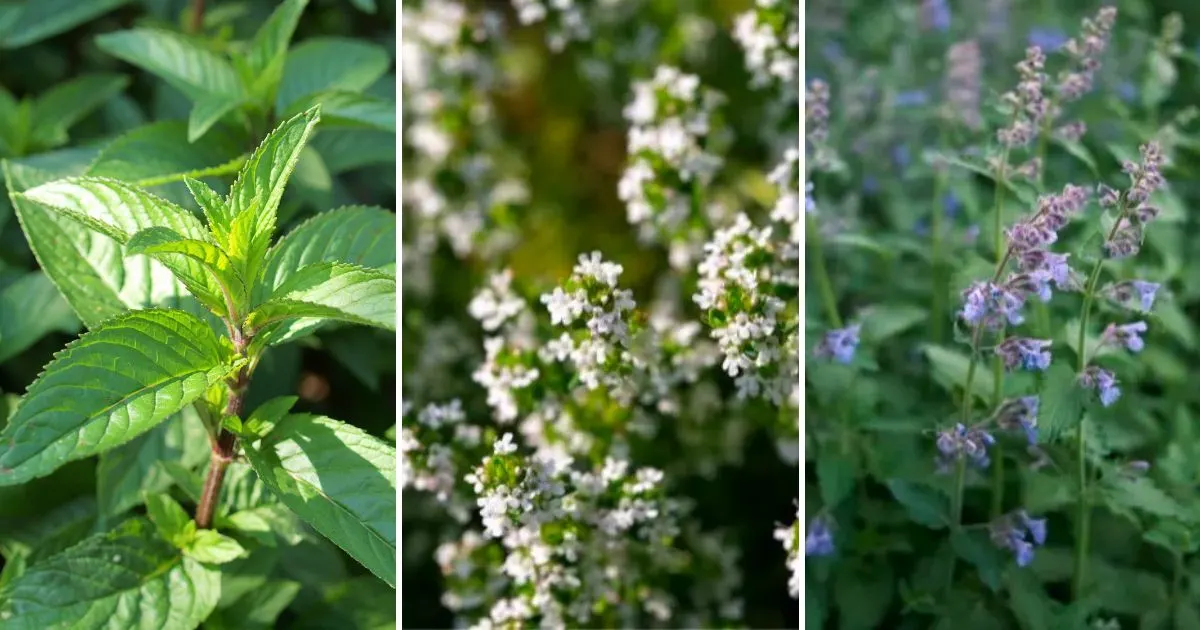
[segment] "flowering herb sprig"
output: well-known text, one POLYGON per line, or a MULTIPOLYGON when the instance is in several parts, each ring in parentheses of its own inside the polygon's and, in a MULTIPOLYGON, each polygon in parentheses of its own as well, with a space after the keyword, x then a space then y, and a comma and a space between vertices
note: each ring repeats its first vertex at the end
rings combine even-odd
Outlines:
POLYGON ((678 270, 694 264, 707 234, 705 228, 710 223, 709 214, 715 209, 706 202, 704 192, 722 165, 724 159, 712 147, 712 139, 719 136, 722 123, 719 108, 724 99, 719 93, 701 85, 699 78, 671 66, 659 66, 651 80, 634 83, 634 97, 625 108, 624 115, 630 126, 627 143, 630 160, 618 184, 618 195, 626 204, 628 221, 638 229, 639 238, 648 243, 661 243, 670 246, 670 261, 678 270))
POLYGON ((795 93, 799 58, 798 52, 800 41, 798 6, 786 0, 759 0, 754 7, 735 18, 732 34, 734 38, 742 47, 745 55, 745 63, 752 76, 751 87, 760 88, 773 84, 778 86, 782 93, 795 93))
MULTIPOLYGON (((1131 178, 1130 187, 1120 192, 1100 186, 1100 205, 1115 211, 1115 217, 1103 244, 1103 249, 1109 258, 1119 259, 1135 255, 1140 249, 1146 226, 1159 215, 1159 210, 1148 203, 1151 197, 1165 182, 1160 171, 1164 158, 1160 147, 1153 141, 1140 147, 1141 163, 1126 162, 1122 169, 1131 178)), ((1121 394, 1113 372, 1091 363, 1102 347, 1122 346, 1131 352, 1139 352, 1144 344, 1141 336, 1147 329, 1146 323, 1139 321, 1122 325, 1108 324, 1096 347, 1089 349, 1086 344, 1089 319, 1095 298, 1101 295, 1097 288, 1106 257, 1098 257, 1093 266, 1085 288, 1077 346, 1079 360, 1076 371, 1080 387, 1094 390, 1104 407, 1113 404, 1121 394)), ((1089 473, 1086 456, 1086 414, 1081 413, 1078 424, 1076 457, 1078 461, 1077 480, 1078 491, 1074 591, 1078 596, 1085 585, 1090 531, 1090 504, 1087 496, 1089 473)), ((1119 288, 1108 293, 1120 293, 1119 288)), ((1152 305, 1153 295, 1147 301, 1152 305)))

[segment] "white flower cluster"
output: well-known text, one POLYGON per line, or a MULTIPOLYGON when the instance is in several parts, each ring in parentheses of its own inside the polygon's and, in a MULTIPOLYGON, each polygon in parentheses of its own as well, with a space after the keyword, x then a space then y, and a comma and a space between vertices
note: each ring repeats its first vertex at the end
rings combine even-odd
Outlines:
POLYGON ((629 290, 617 288, 618 279, 623 270, 619 264, 603 261, 599 252, 593 252, 589 255, 582 255, 565 285, 541 296, 541 301, 548 311, 553 325, 566 327, 570 330, 544 345, 540 354, 544 362, 570 361, 578 378, 589 389, 596 389, 604 384, 611 394, 628 404, 633 394, 627 374, 633 369, 633 356, 628 350, 631 341, 630 318, 636 305, 629 290))
POLYGON ((776 186, 779 194, 770 213, 770 219, 778 224, 787 234, 787 240, 780 243, 779 257, 781 262, 779 280, 799 288, 799 264, 801 233, 800 214, 800 167, 798 146, 786 149, 783 161, 768 174, 768 180, 776 186))
POLYGON ((548 29, 546 38, 547 44, 552 51, 561 52, 571 41, 586 41, 591 35, 588 17, 579 3, 574 0, 511 0, 519 21, 526 25, 547 21, 548 29))
POLYGON ((798 5, 790 0, 757 0, 756 7, 738 16, 734 22, 733 35, 744 51, 747 69, 752 73, 751 87, 761 87, 777 82, 785 86, 794 85, 799 81, 799 49, 800 39, 798 5))
POLYGON ((525 203, 529 194, 522 182, 506 173, 494 158, 504 147, 485 91, 496 81, 495 45, 499 43, 500 16, 492 13, 471 14, 463 3, 444 0, 425 0, 416 7, 403 7, 402 83, 405 91, 403 143, 414 154, 404 161, 403 203, 418 223, 416 248, 427 255, 436 246, 439 234, 448 240, 455 253, 462 258, 482 247, 487 254, 511 245, 511 236, 496 228, 490 218, 497 208, 525 203), (456 131, 465 125, 472 130, 466 137, 456 131))
POLYGON ((454 493, 459 484, 464 455, 475 451, 481 444, 483 436, 479 426, 465 422, 466 417, 460 400, 455 399, 444 405, 430 404, 419 410, 414 423, 410 418, 411 406, 406 401, 402 406, 402 423, 397 438, 401 461, 399 477, 401 489, 411 488, 430 493, 446 506, 450 514, 461 523, 470 519, 469 506, 454 493))
POLYGON ((777 528, 774 532, 774 538, 782 543, 787 555, 787 566, 791 574, 788 584, 789 593, 794 598, 798 599, 800 594, 803 559, 799 552, 800 540, 800 515, 798 512, 797 520, 790 525, 777 528))
POLYGON ((577 470, 571 457, 559 452, 541 451, 529 458, 518 454, 510 433, 495 442, 492 453, 465 480, 473 486, 484 527, 483 537, 469 531, 460 541, 443 545, 437 552, 439 564, 451 585, 463 584, 464 588, 451 588, 457 595, 444 603, 457 612, 479 615, 472 628, 525 627, 607 627, 637 625, 639 619, 654 618, 660 623, 669 619, 675 603, 656 578, 684 569, 686 557, 673 546, 683 505, 662 496, 663 472, 650 468, 632 470, 627 460, 607 458, 597 470, 577 470), (479 550, 493 540, 498 541, 505 557, 498 576, 489 564, 479 563, 479 550))
POLYGON ((690 266, 706 233, 696 234, 689 224, 689 218, 702 218, 706 209, 701 194, 724 161, 704 146, 713 133, 714 114, 723 97, 700 85, 699 78, 669 66, 659 66, 652 80, 635 83, 633 100, 625 108, 624 115, 630 126, 627 142, 629 162, 618 184, 618 196, 626 203, 628 220, 638 228, 640 238, 645 242, 664 242, 672 245, 672 263, 678 270, 690 266))
POLYGON ((771 227, 756 228, 745 214, 739 214, 732 226, 716 231, 711 241, 705 245, 705 258, 697 267, 699 274, 698 291, 692 298, 698 306, 707 312, 713 335, 724 355, 722 366, 728 375, 735 378, 740 398, 763 396, 775 404, 781 404, 796 388, 797 355, 792 355, 792 343, 783 332, 786 302, 775 294, 775 286, 794 282, 789 272, 780 273, 788 266, 779 264, 778 247, 771 227))

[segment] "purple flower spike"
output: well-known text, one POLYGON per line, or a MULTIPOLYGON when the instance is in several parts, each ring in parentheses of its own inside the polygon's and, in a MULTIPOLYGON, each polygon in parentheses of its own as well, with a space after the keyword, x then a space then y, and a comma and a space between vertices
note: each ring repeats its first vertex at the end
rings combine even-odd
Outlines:
POLYGON ((1051 361, 1051 353, 1046 349, 1052 344, 1052 340, 1042 340, 1027 338, 1011 338, 1002 342, 995 350, 996 354, 1002 358, 1006 369, 1012 370, 1018 367, 1032 371, 1041 371, 1046 369, 1051 361))

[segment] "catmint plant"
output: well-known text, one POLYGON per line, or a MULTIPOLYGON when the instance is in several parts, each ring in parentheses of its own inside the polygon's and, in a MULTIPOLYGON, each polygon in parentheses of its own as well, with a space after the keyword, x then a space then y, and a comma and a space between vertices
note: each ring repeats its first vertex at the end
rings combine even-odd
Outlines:
POLYGON ((0 626, 37 629, 106 619, 165 628, 195 628, 211 616, 221 600, 223 570, 265 548, 298 544, 304 523, 346 551, 366 569, 394 588, 396 581, 395 448, 349 423, 316 414, 292 412, 296 397, 277 397, 252 407, 246 397, 256 374, 275 349, 338 323, 395 330, 394 215, 381 209, 345 208, 323 213, 277 238, 280 204, 301 154, 322 119, 319 105, 285 120, 247 158, 226 195, 197 178, 184 180, 203 217, 129 182, 91 175, 28 183, 10 166, 7 179, 13 203, 26 226, 48 221, 71 228, 67 241, 43 241, 35 230, 26 232, 36 256, 89 330, 56 355, 17 403, 0 436, 0 487, 28 484, 80 459, 111 454, 184 414, 194 414, 202 431, 186 438, 208 446, 207 464, 163 461, 182 493, 169 492, 172 483, 120 501, 95 533, 46 557, 32 559, 0 587, 0 626), (106 293, 115 289, 95 268, 65 268, 56 249, 65 245, 137 262, 143 278, 125 278, 126 288, 173 293, 171 305, 115 309, 106 293), (128 512, 144 502, 146 516, 128 512), (136 623, 127 617, 140 606, 136 623))

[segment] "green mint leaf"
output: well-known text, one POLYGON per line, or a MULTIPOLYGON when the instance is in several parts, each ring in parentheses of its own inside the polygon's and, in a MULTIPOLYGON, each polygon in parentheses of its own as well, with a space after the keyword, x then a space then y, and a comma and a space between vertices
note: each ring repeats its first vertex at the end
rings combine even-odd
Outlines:
POLYGON ((174 271, 178 268, 177 277, 192 293, 211 307, 219 316, 233 315, 228 309, 240 309, 249 296, 245 282, 226 253, 215 244, 202 240, 186 238, 167 228, 153 227, 137 232, 127 243, 126 255, 146 255, 162 262, 174 271), (202 271, 200 275, 195 275, 196 267, 175 264, 177 256, 196 262, 202 271), (209 299, 216 301, 210 304, 209 299))
POLYGON ((321 106, 322 118, 327 126, 343 126, 364 128, 396 132, 396 107, 394 102, 368 95, 347 91, 324 91, 297 101, 288 111, 289 115, 317 105, 321 106))
MULTIPOLYGON (((182 238, 199 241, 208 240, 208 232, 196 217, 184 209, 128 183, 108 178, 82 177, 53 181, 27 190, 19 195, 44 207, 61 213, 126 246, 136 233, 149 228, 170 229, 182 238)), ((208 271, 201 262, 177 252, 160 252, 152 256, 172 273, 201 302, 221 315, 226 301, 217 282, 210 280, 208 271)))
POLYGON ((320 119, 319 108, 314 108, 283 123, 268 136, 247 161, 231 188, 228 200, 232 219, 228 248, 230 255, 244 267, 243 277, 254 278, 269 247, 276 225, 277 213, 287 182, 295 168, 306 142, 320 119))
POLYGON ((272 504, 238 511, 218 521, 219 526, 234 530, 251 538, 265 546, 276 547, 280 541, 289 546, 298 545, 305 535, 298 517, 283 504, 272 504))
POLYGON ((203 485, 203 480, 200 475, 192 470, 192 468, 177 461, 164 460, 160 462, 160 467, 183 492, 195 503, 199 503, 203 485))
POLYGON ((246 550, 234 539, 212 530, 198 530, 194 535, 191 541, 182 548, 185 555, 199 562, 207 564, 225 564, 247 555, 246 550))
POLYGON ((248 101, 248 97, 241 94, 209 94, 197 99, 189 115, 187 134, 187 139, 189 143, 196 141, 205 135, 212 127, 229 113, 248 101))
POLYGON ((285 504, 316 530, 343 549, 353 558, 394 588, 396 567, 396 452, 393 447, 353 426, 324 417, 308 415, 292 415, 284 419, 268 436, 257 443, 245 445, 247 457, 261 479, 285 504))
POLYGON ((271 630, 275 628, 277 619, 292 603, 300 592, 302 585, 297 581, 273 579, 265 582, 237 599, 230 607, 220 610, 205 623, 213 630, 271 630))
POLYGON ((193 197, 203 212, 208 222, 209 231, 217 242, 224 248, 228 249, 229 245, 228 241, 233 217, 226 199, 202 181, 188 176, 183 179, 193 197))
POLYGON ((139 231, 153 227, 168 227, 186 238, 205 239, 207 231, 199 220, 188 211, 162 198, 143 190, 132 184, 111 178, 93 177, 72 177, 49 182, 28 189, 18 195, 33 202, 66 215, 123 244, 139 231))
POLYGON ((188 468, 197 466, 208 459, 209 449, 205 428, 194 406, 188 406, 179 413, 148 432, 126 444, 100 455, 96 472, 98 505, 101 516, 111 518, 124 513, 142 502, 144 493, 165 492, 176 483, 163 464, 168 462, 188 468))
POLYGON ((275 106, 277 111, 292 111, 297 101, 322 91, 335 90, 358 92, 366 89, 385 75, 391 64, 391 56, 385 48, 368 42, 345 38, 313 38, 298 44, 288 53, 281 83, 276 96, 275 106))
POLYGON ((32 113, 32 129, 30 133, 35 143, 43 147, 57 146, 68 142, 67 130, 128 86, 129 80, 125 76, 106 74, 93 74, 80 76, 55 86, 38 97, 34 102, 32 113))
POLYGON ((68 345, 29 388, 0 436, 0 486, 16 484, 48 474, 67 462, 95 455, 130 441, 181 410, 230 373, 232 365, 224 359, 224 350, 209 325, 195 316, 181 311, 155 309, 133 312, 110 321, 68 345))
POLYGON ((283 74, 288 47, 301 15, 309 0, 284 0, 256 33, 245 56, 246 71, 253 82, 250 86, 251 91, 268 103, 274 99, 275 92, 283 74))
POLYGON ((308 265, 321 262, 342 262, 370 268, 393 269, 396 262, 397 216, 384 208, 369 206, 347 206, 321 213, 301 224, 280 239, 270 251, 262 275, 262 281, 254 293, 261 300, 283 284, 291 273, 308 265))
POLYGON ((86 327, 93 328, 102 322, 128 310, 159 304, 175 303, 186 295, 185 289, 160 264, 145 259, 124 261, 119 243, 104 237, 80 223, 60 213, 48 210, 15 194, 35 185, 52 180, 54 176, 38 170, 5 161, 3 168, 13 207, 31 248, 42 269, 58 288, 86 327))
POLYGON ((62 33, 131 2, 131 0, 90 0, 86 3, 75 0, 27 0, 14 7, 16 14, 0 28, 0 48, 7 49, 21 48, 62 33))
POLYGON ((41 630, 58 627, 122 630, 133 628, 144 630, 192 630, 213 612, 220 596, 220 574, 183 555, 156 536, 151 524, 142 518, 126 522, 111 532, 90 537, 79 544, 31 566, 18 578, 0 590, 0 618, 6 630, 41 630))
POLYGON ((181 121, 166 121, 142 126, 117 138, 107 145, 87 171, 87 175, 120 179, 141 186, 154 186, 190 178, 209 177, 234 174, 245 160, 235 138, 227 134, 208 133, 199 141, 189 143, 188 126, 181 121))
POLYGON ((17 355, 51 332, 74 334, 80 331, 79 320, 48 277, 41 270, 27 274, 0 290, 0 364, 17 355))
POLYGON ((269 505, 276 505, 280 502, 278 497, 273 493, 250 465, 239 461, 231 464, 227 469, 220 502, 216 514, 218 518, 241 511, 269 505))
POLYGON ((332 320, 374 326, 390 330, 395 330, 396 290, 396 278, 385 272, 344 263, 322 262, 306 266, 291 274, 267 301, 255 308, 246 319, 246 326, 257 332, 270 327, 268 344, 291 340, 316 328, 320 321, 301 321, 282 326, 286 320, 332 320))
POLYGON ((194 102, 213 95, 237 96, 242 93, 241 84, 233 67, 226 59, 211 50, 202 42, 181 34, 157 29, 139 28, 103 34, 97 37, 96 42, 101 50, 159 77, 183 93, 194 102))
POLYGON ((335 175, 379 164, 395 164, 396 158, 395 133, 366 129, 336 128, 324 131, 312 140, 312 145, 322 157, 329 172, 335 175))
POLYGON ((274 398, 258 406, 245 421, 245 431, 249 436, 260 437, 264 436, 290 412, 299 399, 295 396, 284 396, 274 398))
POLYGON ((32 564, 72 546, 92 533, 97 519, 96 501, 90 497, 79 497, 30 517, 17 519, 0 519, 0 552, 7 558, 22 556, 32 564))
POLYGON ((147 493, 144 498, 148 516, 162 538, 178 546, 182 546, 195 533, 194 524, 182 506, 167 494, 163 493, 147 493), (189 524, 193 525, 189 532, 189 524))

